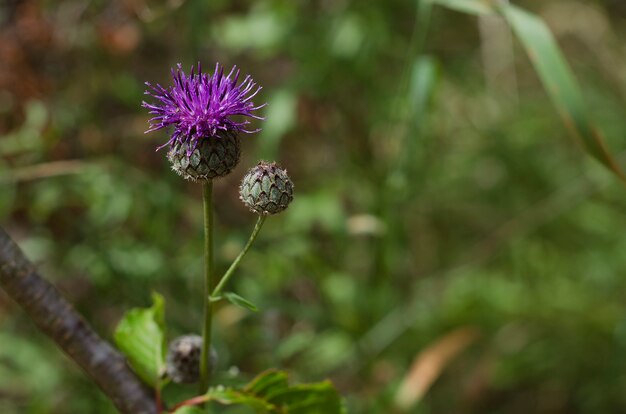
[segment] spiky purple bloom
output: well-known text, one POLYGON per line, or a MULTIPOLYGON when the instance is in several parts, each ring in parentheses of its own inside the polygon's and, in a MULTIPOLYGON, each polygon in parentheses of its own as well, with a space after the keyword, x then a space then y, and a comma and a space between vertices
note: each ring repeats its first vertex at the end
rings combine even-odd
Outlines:
POLYGON ((224 69, 217 63, 213 75, 202 72, 200 63, 197 64, 197 73, 192 66, 189 76, 185 74, 179 63, 176 71, 172 68, 173 85, 165 88, 158 84, 155 86, 147 82, 148 89, 145 93, 158 101, 155 105, 143 101, 142 106, 149 109, 151 114, 155 115, 150 121, 150 127, 146 133, 174 125, 174 130, 168 142, 161 147, 187 144, 189 156, 201 140, 212 137, 220 138, 219 133, 228 131, 250 133, 256 133, 259 129, 250 131, 245 128, 250 122, 247 118, 239 122, 230 118, 237 115, 258 119, 265 119, 252 113, 266 105, 255 106, 252 99, 262 88, 255 83, 249 75, 237 86, 240 71, 235 65, 225 77, 224 69))

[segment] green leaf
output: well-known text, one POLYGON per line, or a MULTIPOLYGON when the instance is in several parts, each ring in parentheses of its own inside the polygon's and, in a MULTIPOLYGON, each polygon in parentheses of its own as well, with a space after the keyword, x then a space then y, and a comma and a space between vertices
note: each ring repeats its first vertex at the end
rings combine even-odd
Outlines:
POLYGON ((205 414, 205 411, 198 407, 194 406, 185 406, 178 409, 173 413, 176 414, 205 414))
POLYGON ((278 392, 273 393, 268 401, 279 407, 284 407, 289 414, 345 413, 345 409, 341 398, 332 384, 328 381, 320 382, 321 383, 296 385, 278 392))
POLYGON ((222 386, 214 389, 209 390, 206 395, 209 401, 214 401, 224 405, 245 405, 259 412, 284 413, 265 399, 251 394, 244 391, 229 389, 224 389, 222 386))
POLYGON ((491 14, 495 11, 492 4, 492 1, 486 0, 423 0, 438 4, 457 11, 476 15, 480 15, 491 14))
POLYGON ((562 54, 550 30, 540 18, 524 10, 512 5, 504 4, 498 8, 524 46, 536 71, 566 126, 584 145, 586 149, 590 154, 622 179, 626 180, 624 174, 608 151, 603 138, 601 134, 590 118, 579 86, 570 68, 562 54))
POLYGON ((288 376, 286 372, 275 370, 269 370, 259 375, 244 388, 244 391, 251 394, 263 397, 267 397, 273 393, 282 391, 289 388, 288 380, 288 376))
POLYGON ((115 330, 114 337, 116 344, 128 359, 130 364, 144 382, 153 387, 157 385, 164 364, 165 356, 164 311, 164 300, 161 295, 153 293, 153 306, 149 308, 136 308, 128 311, 115 330))
POLYGON ((333 386, 329 381, 317 383, 290 386, 286 372, 275 370, 270 370, 260 374, 242 389, 227 389, 221 386, 210 389, 205 396, 207 401, 214 401, 226 405, 245 405, 259 412, 275 414, 344 414, 345 410, 342 399, 333 386))
POLYGON ((227 292, 223 294, 224 298, 233 304, 240 307, 250 310, 254 312, 258 312, 258 307, 254 304, 246 299, 232 292, 227 292))

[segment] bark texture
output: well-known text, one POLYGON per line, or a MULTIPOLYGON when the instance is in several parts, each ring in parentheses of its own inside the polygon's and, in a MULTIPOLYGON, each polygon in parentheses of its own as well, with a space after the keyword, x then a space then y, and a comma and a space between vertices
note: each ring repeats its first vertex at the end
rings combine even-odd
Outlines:
POLYGON ((112 401, 122 414, 156 414, 157 410, 154 398, 151 393, 130 370, 124 357, 107 342, 98 335, 51 283, 43 279, 37 272, 34 266, 5 231, 0 227, 0 285, 15 302, 19 304, 41 330, 53 340, 71 359, 75 361, 112 401))

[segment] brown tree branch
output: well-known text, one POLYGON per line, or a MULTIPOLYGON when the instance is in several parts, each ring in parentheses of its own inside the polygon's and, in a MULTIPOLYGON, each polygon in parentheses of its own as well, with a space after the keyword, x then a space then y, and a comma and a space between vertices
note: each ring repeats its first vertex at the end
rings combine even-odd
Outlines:
POLYGON ((122 414, 156 414, 157 410, 155 402, 151 394, 127 366, 125 358, 96 333, 54 286, 40 276, 32 264, 4 230, 0 227, 0 287, 4 289, 13 300, 19 304, 41 330, 53 340, 70 358, 76 362, 113 402, 122 414))

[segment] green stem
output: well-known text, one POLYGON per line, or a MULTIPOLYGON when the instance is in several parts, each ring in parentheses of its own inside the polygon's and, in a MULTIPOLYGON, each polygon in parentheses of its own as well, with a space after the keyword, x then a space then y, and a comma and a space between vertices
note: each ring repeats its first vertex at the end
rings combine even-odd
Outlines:
POLYGON ((226 284, 232 276, 239 264, 242 259, 248 251, 253 243, 257 237, 264 223, 267 216, 265 215, 260 215, 252 232, 248 241, 242 250, 233 262, 229 268, 223 276, 218 284, 211 294, 211 298, 215 298, 219 296, 226 284))
POLYGON ((209 299, 209 295, 213 287, 214 281, 213 253, 214 249, 213 242, 213 210, 212 200, 213 184, 212 180, 208 180, 203 183, 204 230, 204 309, 203 342, 200 368, 201 380, 201 388, 200 392, 203 394, 207 391, 209 384, 210 367, 209 365, 212 329, 213 304, 209 299))

